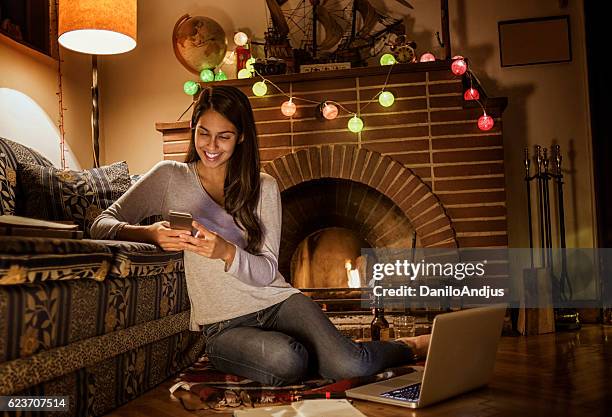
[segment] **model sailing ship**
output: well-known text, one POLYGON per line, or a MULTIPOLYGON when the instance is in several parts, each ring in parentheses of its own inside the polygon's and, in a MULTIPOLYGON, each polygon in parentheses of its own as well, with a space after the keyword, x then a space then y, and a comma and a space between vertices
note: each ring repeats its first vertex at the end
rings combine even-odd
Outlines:
MULTIPOLYGON (((265 36, 265 57, 280 59, 286 62, 295 72, 299 72, 299 66, 305 64, 339 62, 350 62, 352 66, 365 66, 367 58, 377 55, 389 42, 391 37, 405 39, 405 29, 402 18, 396 18, 383 14, 376 10, 368 0, 302 0, 291 2, 291 0, 265 0, 270 13, 271 21, 265 36), (294 7, 290 4, 298 2, 294 7)), ((394 0, 407 8, 413 9, 412 5, 404 0, 394 0)))

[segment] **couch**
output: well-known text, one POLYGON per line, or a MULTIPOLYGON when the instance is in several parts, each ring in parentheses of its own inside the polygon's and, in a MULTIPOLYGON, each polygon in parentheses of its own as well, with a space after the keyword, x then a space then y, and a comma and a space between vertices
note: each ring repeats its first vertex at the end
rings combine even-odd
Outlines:
POLYGON ((204 341, 200 333, 188 331, 189 306, 181 252, 165 252, 153 245, 130 242, 94 240, 87 238, 88 227, 96 216, 131 186, 138 177, 129 174, 125 162, 102 168, 79 172, 59 170, 35 150, 0 137, 0 213, 59 220, 74 220, 86 234, 84 239, 36 237, 0 236, 0 395, 60 395, 69 397, 70 411, 57 413, 63 416, 101 415, 136 397, 197 360, 203 349, 204 341))

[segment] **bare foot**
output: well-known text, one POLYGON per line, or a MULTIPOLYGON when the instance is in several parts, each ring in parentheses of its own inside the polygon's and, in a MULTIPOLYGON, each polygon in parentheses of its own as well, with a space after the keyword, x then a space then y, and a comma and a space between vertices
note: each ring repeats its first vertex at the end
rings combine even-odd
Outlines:
POLYGON ((396 339, 396 340, 406 344, 411 347, 416 357, 419 359, 425 358, 426 356, 430 340, 430 334, 425 334, 427 335, 422 335, 414 337, 405 337, 396 339))

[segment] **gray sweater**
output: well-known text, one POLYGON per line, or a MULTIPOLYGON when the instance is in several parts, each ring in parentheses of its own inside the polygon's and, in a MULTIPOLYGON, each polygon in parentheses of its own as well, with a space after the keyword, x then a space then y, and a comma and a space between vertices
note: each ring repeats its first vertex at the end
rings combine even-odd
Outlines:
POLYGON ((155 166, 95 220, 91 228, 91 235, 98 239, 114 239, 118 231, 126 224, 136 224, 148 216, 159 214, 167 221, 169 210, 191 213, 194 219, 236 246, 236 254, 227 272, 223 260, 211 259, 189 251, 184 252, 186 280, 191 306, 191 330, 199 330, 202 325, 230 319, 257 311, 283 301, 299 291, 289 285, 278 271, 278 258, 281 229, 281 206, 279 189, 274 178, 261 172, 261 191, 256 211, 263 227, 263 243, 260 254, 255 255, 245 251, 246 242, 243 232, 238 228, 229 214, 211 198, 201 184, 193 163, 188 164, 171 161, 162 161, 155 166))

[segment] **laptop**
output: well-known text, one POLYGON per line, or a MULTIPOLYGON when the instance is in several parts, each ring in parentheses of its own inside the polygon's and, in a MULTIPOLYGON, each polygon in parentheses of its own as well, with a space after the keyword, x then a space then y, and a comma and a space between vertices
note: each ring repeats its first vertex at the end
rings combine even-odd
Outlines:
POLYGON ((413 408, 420 408, 449 398, 487 384, 493 372, 498 344, 501 334, 506 305, 500 304, 442 314, 435 316, 425 367, 414 367, 415 372, 378 382, 347 390, 347 397, 413 408))

